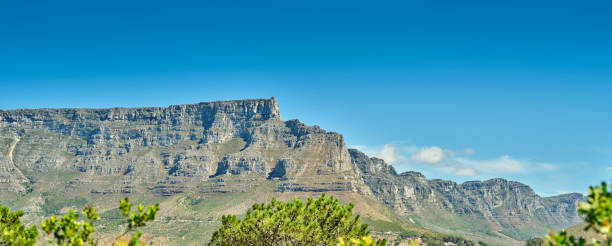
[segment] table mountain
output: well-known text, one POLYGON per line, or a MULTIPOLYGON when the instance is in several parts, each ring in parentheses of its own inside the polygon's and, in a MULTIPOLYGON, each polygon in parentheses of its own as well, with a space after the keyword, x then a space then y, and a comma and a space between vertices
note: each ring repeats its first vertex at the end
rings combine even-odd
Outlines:
MULTIPOLYGON (((317 126, 308 126, 298 120, 283 121, 276 100, 272 98, 202 103, 164 107, 90 109, 36 109, 0 110, 0 186, 1 202, 23 209, 33 216, 61 212, 70 206, 93 203, 112 212, 108 201, 123 196, 139 197, 142 201, 163 201, 172 208, 166 214, 169 223, 180 223, 179 218, 200 225, 206 220, 214 224, 221 213, 244 213, 249 204, 275 196, 288 198, 328 192, 362 206, 361 211, 372 220, 398 221, 395 217, 407 219, 400 222, 466 236, 473 239, 514 244, 532 235, 541 236, 548 226, 554 229, 579 223, 580 219, 576 212, 576 204, 584 198, 578 193, 545 198, 539 196, 527 185, 502 179, 458 183, 442 180, 429 180, 417 172, 396 173, 392 166, 377 158, 371 158, 356 150, 347 148, 342 135, 324 130, 317 126)), ((203 225, 204 237, 213 229, 203 225)))

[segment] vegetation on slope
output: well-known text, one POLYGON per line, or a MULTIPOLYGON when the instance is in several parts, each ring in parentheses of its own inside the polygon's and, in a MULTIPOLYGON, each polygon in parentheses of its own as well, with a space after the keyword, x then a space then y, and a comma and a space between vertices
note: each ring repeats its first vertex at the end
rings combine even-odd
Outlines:
MULTIPOLYGON (((309 196, 305 202, 296 198, 284 203, 274 199, 269 203, 256 203, 247 214, 238 216, 230 215, 223 217, 223 222, 214 235, 209 245, 331 245, 354 246, 380 246, 386 244, 386 238, 377 234, 378 241, 372 239, 368 225, 361 223, 360 215, 353 215, 353 205, 341 203, 336 197, 323 195, 315 199, 309 196)), ((120 208, 109 210, 100 215, 93 207, 87 206, 81 211, 86 220, 79 220, 80 215, 71 209, 61 217, 52 216, 41 223, 41 227, 46 236, 38 238, 38 229, 34 226, 27 228, 19 221, 24 212, 12 212, 5 206, 0 209, 1 233, 0 245, 35 245, 36 241, 46 240, 48 244, 64 245, 68 246, 108 244, 117 245, 143 245, 141 238, 143 234, 140 229, 155 219, 159 210, 159 204, 147 207, 139 205, 134 210, 126 197, 120 201, 120 208), (108 217, 119 217, 123 217, 123 232, 110 241, 100 239, 105 233, 107 224, 101 222, 108 217)), ((446 245, 451 242, 457 245, 479 245, 462 238, 436 233, 425 230, 407 230, 394 222, 367 219, 376 222, 376 228, 387 230, 399 230, 403 232, 396 238, 392 238, 391 243, 408 242, 412 245, 446 245)), ((167 230, 174 230, 170 224, 156 223, 153 226, 162 226, 167 230)), ((183 203, 193 203, 194 199, 183 199, 183 203)), ((163 222, 163 218, 157 220, 163 222)))
MULTIPOLYGON (((553 246, 557 245, 564 246, 582 246, 587 244, 596 246, 604 244, 612 246, 612 193, 604 181, 600 186, 589 187, 589 194, 586 202, 581 203, 577 212, 585 217, 584 232, 592 231, 591 230, 598 234, 598 236, 587 238, 580 236, 576 236, 572 235, 565 230, 555 233, 550 232, 548 236, 548 245, 553 246)), ((531 243, 535 243, 534 239, 531 243)), ((609 188, 612 189, 612 184, 609 188)))
MULTIPOLYGON (((299 199, 293 199, 288 202, 282 202, 274 199, 268 204, 254 204, 242 220, 232 215, 223 216, 222 225, 213 235, 209 245, 220 246, 229 245, 333 245, 338 244, 340 239, 357 239, 369 236, 370 232, 367 224, 361 224, 359 215, 353 216, 353 204, 344 205, 336 198, 323 194, 316 200, 310 196, 305 203, 299 199)), ((377 244, 385 245, 384 240, 377 244)))
MULTIPOLYGON (((92 236, 95 231, 93 223, 100 219, 99 215, 93 207, 86 206, 81 212, 87 219, 86 221, 78 220, 79 215, 71 209, 63 217, 59 218, 55 215, 41 223, 41 228, 47 235, 48 243, 64 246, 74 246, 97 245, 99 241, 92 236)), ((145 245, 140 239, 142 233, 139 228, 146 226, 148 222, 153 221, 159 209, 159 204, 152 206, 145 206, 139 204, 135 210, 132 209, 133 206, 126 197, 125 199, 121 200, 119 208, 125 219, 126 224, 125 231, 114 239, 111 245, 118 246, 128 246, 145 245)), ((23 246, 30 246, 35 245, 38 239, 38 229, 34 226, 28 228, 23 225, 19 218, 23 215, 22 211, 12 213, 8 207, 0 205, 0 245, 23 246)))
POLYGON ((0 245, 33 245, 36 241, 37 236, 38 238, 38 232, 35 226, 30 227, 26 227, 21 223, 20 219, 23 215, 23 211, 11 212, 9 208, 4 206, 0 206, 0 245))

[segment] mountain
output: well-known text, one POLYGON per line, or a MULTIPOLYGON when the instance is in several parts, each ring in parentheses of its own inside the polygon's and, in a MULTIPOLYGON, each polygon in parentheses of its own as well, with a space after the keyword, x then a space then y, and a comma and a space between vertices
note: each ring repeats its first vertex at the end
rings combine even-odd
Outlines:
POLYGON ((479 232, 496 236, 505 241, 512 240, 525 240, 531 237, 545 235, 547 228, 557 229, 580 223, 583 219, 576 213, 578 203, 584 200, 583 194, 575 193, 543 198, 539 196, 528 186, 521 183, 498 178, 485 181, 472 181, 459 184, 451 181, 435 179, 429 181, 420 173, 411 171, 397 174, 392 166, 388 165, 381 159, 368 157, 364 154, 356 150, 350 150, 353 162, 357 164, 362 173, 362 178, 377 199, 401 215, 410 217, 414 215, 419 222, 441 231, 458 233, 483 240, 479 235, 471 235, 479 232))
MULTIPOLYGON (((25 211, 29 220, 35 222, 49 214, 65 212, 69 207, 93 204, 111 217, 118 215, 115 202, 125 196, 144 202, 161 202, 163 208, 160 226, 152 226, 150 233, 170 243, 185 244, 205 241, 218 225, 220 215, 228 213, 244 213, 251 203, 269 201, 273 196, 282 199, 315 195, 324 192, 331 193, 346 202, 351 201, 368 222, 385 230, 405 231, 411 228, 423 228, 467 237, 476 240, 511 245, 533 236, 542 236, 547 228, 558 229, 579 223, 581 219, 576 212, 577 203, 584 199, 579 193, 542 198, 526 185, 502 179, 458 183, 442 180, 429 180, 417 172, 396 173, 392 166, 377 158, 371 158, 356 150, 347 148, 342 135, 293 120, 283 121, 276 100, 272 98, 201 103, 166 107, 92 109, 36 109, 0 110, 0 202, 25 211), (161 225, 171 226, 172 230, 165 230, 161 225)), ((115 231, 116 220, 104 221, 103 233, 115 231)))

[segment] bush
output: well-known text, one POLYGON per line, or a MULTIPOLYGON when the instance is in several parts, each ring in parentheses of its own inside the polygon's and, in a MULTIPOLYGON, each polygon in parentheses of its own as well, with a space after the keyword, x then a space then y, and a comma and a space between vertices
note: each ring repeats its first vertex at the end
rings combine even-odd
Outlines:
POLYGON ((348 245, 352 245, 350 239, 360 239, 369 235, 368 225, 360 223, 359 215, 353 216, 353 205, 349 203, 348 205, 343 204, 333 197, 324 194, 315 200, 310 196, 305 203, 299 199, 294 199, 288 202, 281 202, 274 199, 268 204, 254 204, 252 208, 248 210, 244 219, 240 220, 232 215, 223 216, 222 225, 213 235, 209 245, 219 246, 230 245, 335 245, 339 243, 341 238, 348 241, 348 245))
MULTIPOLYGON (((372 237, 367 236, 359 239, 351 239, 347 241, 343 240, 345 239, 340 238, 338 245, 339 246, 385 246, 387 242, 383 241, 376 241, 371 238, 372 237)), ((413 245, 411 241, 411 246, 413 245)), ((418 242, 416 245, 418 246, 418 242)))
MULTIPOLYGON (((92 223, 100 218, 94 208, 87 206, 82 210, 82 214, 87 218, 87 221, 78 221, 79 215, 71 209, 67 214, 60 218, 53 216, 41 223, 42 229, 51 237, 49 243, 65 246, 97 245, 97 240, 92 237, 95 230, 92 223)), ((20 222, 19 218, 24 215, 22 211, 13 212, 7 207, 0 205, 0 242, 0 246, 31 246, 36 243, 38 235, 38 229, 34 226, 27 228, 20 222)), ((142 205, 138 205, 136 210, 132 212, 132 205, 127 198, 120 201, 120 209, 127 222, 126 230, 114 240, 113 245, 124 245, 128 246, 145 245, 139 240, 142 233, 137 229, 141 227, 146 226, 146 222, 153 221, 159 208, 158 204, 146 207, 142 205)))
POLYGON ((35 245, 38 234, 37 228, 35 226, 27 227, 21 223, 20 219, 23 215, 23 211, 11 212, 9 208, 0 204, 0 245, 28 246, 35 245))

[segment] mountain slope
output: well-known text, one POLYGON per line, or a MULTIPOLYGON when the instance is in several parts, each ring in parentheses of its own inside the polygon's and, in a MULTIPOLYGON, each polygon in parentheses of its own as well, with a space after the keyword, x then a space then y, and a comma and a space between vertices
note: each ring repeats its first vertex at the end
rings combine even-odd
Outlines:
POLYGON ((473 234, 472 238, 496 236, 500 241, 517 240, 524 240, 537 235, 545 235, 547 228, 557 229, 576 224, 583 220, 576 213, 578 203, 583 200, 583 195, 576 193, 546 198, 539 197, 529 186, 520 183, 501 179, 493 179, 482 182, 478 181, 471 181, 460 184, 450 181, 434 179, 429 181, 421 174, 417 172, 408 172, 397 174, 393 168, 382 160, 377 158, 370 158, 357 150, 350 150, 354 163, 359 167, 363 174, 363 179, 370 188, 375 197, 389 207, 393 208, 397 213, 406 216, 414 216, 426 226, 444 231, 445 228, 464 235, 473 234))
MULTIPOLYGON (((381 160, 347 148, 342 135, 306 125, 296 120, 282 121, 277 101, 273 98, 178 105, 165 108, 55 109, 32 109, 0 111, 0 202, 25 210, 33 222, 48 214, 64 212, 71 205, 93 204, 111 215, 116 201, 123 196, 146 202, 161 202, 167 209, 161 213, 166 224, 172 224, 177 231, 165 236, 180 234, 181 228, 197 228, 197 236, 187 229, 184 238, 167 238, 172 242, 194 239, 201 242, 218 224, 218 217, 225 213, 243 213, 253 202, 264 202, 274 196, 286 199, 329 192, 343 200, 356 203, 356 208, 370 220, 400 224, 403 229, 419 226, 503 244, 513 244, 533 234, 542 235, 546 227, 559 228, 577 223, 576 203, 584 198, 577 193, 548 198, 540 198, 526 185, 501 179, 457 184, 451 181, 428 180, 418 172, 397 173, 381 160)), ((110 220, 107 226, 111 232, 114 224, 110 220)))

